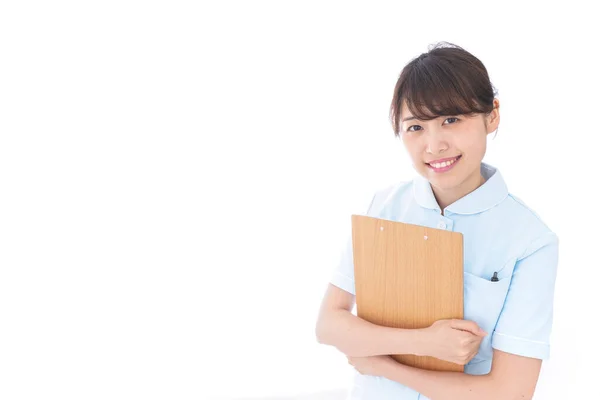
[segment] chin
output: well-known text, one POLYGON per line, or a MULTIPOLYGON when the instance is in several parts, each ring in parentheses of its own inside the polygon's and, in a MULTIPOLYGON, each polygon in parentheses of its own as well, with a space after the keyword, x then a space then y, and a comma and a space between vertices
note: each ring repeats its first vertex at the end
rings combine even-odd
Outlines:
POLYGON ((455 187, 460 185, 460 183, 465 179, 455 175, 445 175, 447 174, 440 175, 427 169, 423 175, 430 183, 438 188, 446 190, 447 189, 451 189, 455 187))
POLYGON ((457 186, 457 180, 455 179, 449 179, 445 178, 433 177, 429 176, 427 178, 430 183, 438 188, 443 189, 450 189, 456 186, 457 186))

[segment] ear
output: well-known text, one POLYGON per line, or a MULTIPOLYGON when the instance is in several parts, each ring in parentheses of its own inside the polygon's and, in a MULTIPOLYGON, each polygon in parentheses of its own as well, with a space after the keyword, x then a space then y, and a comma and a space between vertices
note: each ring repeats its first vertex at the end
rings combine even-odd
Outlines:
POLYGON ((497 130, 500 120, 500 112, 499 110, 500 106, 500 102, 496 97, 493 101, 494 108, 490 113, 486 115, 486 125, 488 134, 493 132, 497 130))

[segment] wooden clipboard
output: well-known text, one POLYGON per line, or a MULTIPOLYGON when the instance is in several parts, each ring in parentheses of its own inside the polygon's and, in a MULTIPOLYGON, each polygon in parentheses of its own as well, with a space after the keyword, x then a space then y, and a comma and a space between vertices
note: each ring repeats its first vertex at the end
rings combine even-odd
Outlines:
MULTIPOLYGON (((463 295, 463 235, 459 233, 394 221, 359 215, 352 215, 352 235, 357 315, 361 318, 378 325, 409 329, 429 327, 435 320, 455 318, 463 319, 464 302, 463 295)), ((403 364, 429 370, 446 371, 465 371, 463 366, 431 357, 410 355, 393 355, 394 359, 403 364)))

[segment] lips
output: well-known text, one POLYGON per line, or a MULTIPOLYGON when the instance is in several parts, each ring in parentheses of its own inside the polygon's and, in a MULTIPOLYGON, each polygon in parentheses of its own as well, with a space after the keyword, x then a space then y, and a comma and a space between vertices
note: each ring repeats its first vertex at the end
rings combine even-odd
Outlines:
POLYGON ((440 159, 429 162, 426 163, 430 165, 434 164, 437 164, 449 161, 453 161, 458 160, 461 156, 460 154, 459 156, 448 158, 440 159))
POLYGON ((438 160, 430 163, 425 164, 436 173, 442 173, 451 170, 458 162, 462 156, 457 156, 457 157, 438 160))

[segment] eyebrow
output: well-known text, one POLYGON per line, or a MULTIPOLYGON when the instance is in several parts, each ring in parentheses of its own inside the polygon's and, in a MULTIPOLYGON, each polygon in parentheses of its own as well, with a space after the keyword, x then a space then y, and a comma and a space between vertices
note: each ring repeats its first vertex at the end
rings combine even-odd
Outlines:
POLYGON ((402 119, 402 123, 403 122, 411 120, 417 119, 417 118, 413 116, 409 116, 409 117, 402 119))

